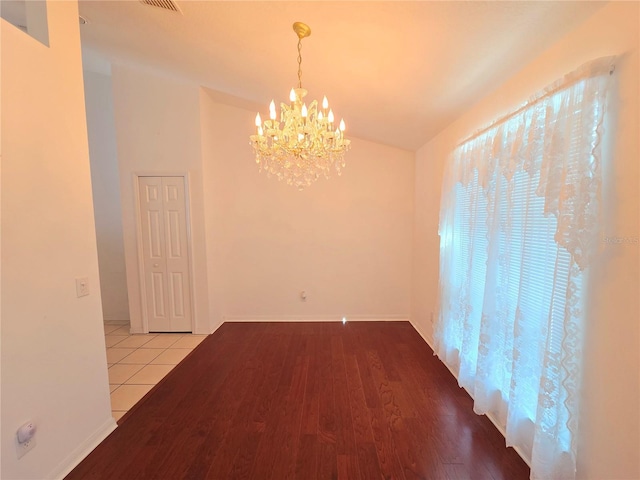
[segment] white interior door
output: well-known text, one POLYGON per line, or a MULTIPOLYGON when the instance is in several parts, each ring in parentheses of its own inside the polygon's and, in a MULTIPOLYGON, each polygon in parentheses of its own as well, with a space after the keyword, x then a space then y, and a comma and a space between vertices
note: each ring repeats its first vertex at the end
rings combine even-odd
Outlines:
POLYGON ((139 207, 142 239, 145 302, 149 332, 192 332, 191 281, 189 270, 189 251, 187 247, 186 203, 184 181, 183 177, 138 177, 140 203, 139 207))

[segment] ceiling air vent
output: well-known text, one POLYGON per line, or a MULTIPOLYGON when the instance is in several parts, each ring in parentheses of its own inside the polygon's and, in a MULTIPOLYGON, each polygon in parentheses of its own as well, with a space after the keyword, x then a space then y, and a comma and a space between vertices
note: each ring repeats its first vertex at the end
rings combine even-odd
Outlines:
POLYGON ((172 0, 140 0, 141 3, 147 5, 156 7, 175 12, 182 13, 176 3, 172 0))

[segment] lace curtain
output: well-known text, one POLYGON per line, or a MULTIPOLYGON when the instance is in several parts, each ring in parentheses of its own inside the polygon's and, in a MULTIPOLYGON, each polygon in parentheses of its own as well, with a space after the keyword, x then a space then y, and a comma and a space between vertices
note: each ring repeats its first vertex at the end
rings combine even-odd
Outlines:
POLYGON ((459 384, 472 395, 476 414, 490 413, 506 432, 507 445, 517 447, 531 461, 531 479, 575 479, 583 315, 582 287, 590 261, 597 252, 600 205, 600 144, 607 87, 614 59, 605 57, 584 66, 547 88, 510 116, 501 119, 456 148, 446 168, 442 192, 440 222, 440 310, 435 331, 436 354, 456 372, 459 384))

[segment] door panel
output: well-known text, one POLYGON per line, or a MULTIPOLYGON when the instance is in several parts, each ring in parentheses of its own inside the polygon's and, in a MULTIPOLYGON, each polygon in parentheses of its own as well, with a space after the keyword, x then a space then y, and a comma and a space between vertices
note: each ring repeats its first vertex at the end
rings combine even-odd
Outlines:
POLYGON ((187 244, 188 240, 186 218, 186 207, 184 181, 182 177, 163 177, 162 181, 165 222, 166 258, 167 270, 169 274, 169 283, 168 281, 170 303, 169 307, 172 320, 173 331, 191 331, 191 287, 189 273, 189 260, 187 244))
POLYGON ((172 315, 177 318, 181 318, 185 316, 184 299, 183 295, 181 293, 184 289, 183 281, 183 277, 182 273, 174 272, 171 275, 170 280, 171 282, 170 291, 174 293, 172 296, 172 315))
POLYGON ((168 255, 172 258, 180 258, 182 255, 182 245, 180 235, 180 221, 181 221, 179 212, 173 211, 167 212, 168 220, 168 226, 169 248, 168 255))
POLYGON ((157 318, 166 319, 166 314, 164 292, 166 290, 164 286, 164 274, 160 272, 151 272, 152 296, 151 300, 153 309, 152 310, 153 317, 157 318))
POLYGON ((192 330, 190 264, 187 245, 186 201, 183 177, 139 177, 140 203, 139 207, 142 231, 143 263, 146 308, 149 331, 168 332, 183 332, 192 330))
POLYGON ((149 241, 149 254, 150 258, 158 259, 162 258, 162 250, 161 239, 163 234, 161 224, 161 212, 156 210, 148 212, 149 234, 148 243, 149 241))

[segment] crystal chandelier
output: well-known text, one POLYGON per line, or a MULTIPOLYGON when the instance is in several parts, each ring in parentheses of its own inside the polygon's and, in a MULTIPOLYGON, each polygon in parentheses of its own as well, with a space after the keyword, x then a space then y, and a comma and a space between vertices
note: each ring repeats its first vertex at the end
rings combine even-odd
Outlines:
POLYGON ((257 163, 260 171, 266 171, 269 177, 274 175, 301 190, 322 176, 329 178, 333 169, 340 175, 345 165, 344 155, 350 146, 350 141, 344 137, 345 124, 343 119, 337 126, 334 122, 334 115, 325 96, 320 106, 316 100, 307 105, 303 100, 307 93, 302 87, 301 53, 302 39, 310 35, 311 29, 304 23, 296 22, 292 27, 298 38, 298 87, 290 89, 289 104, 281 103, 279 117, 274 101, 270 103, 268 120, 262 121, 259 112, 255 120, 256 134, 250 136, 250 143, 255 151, 257 163))

